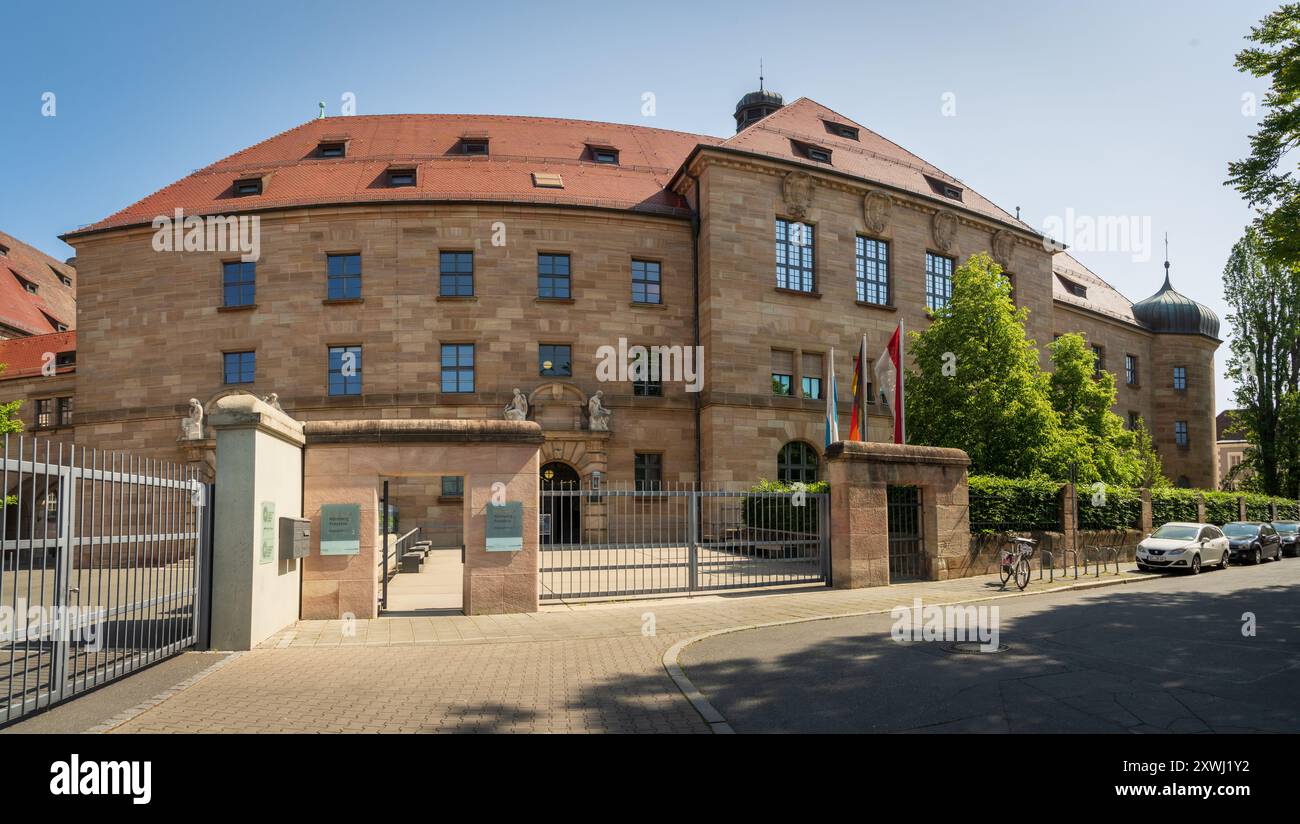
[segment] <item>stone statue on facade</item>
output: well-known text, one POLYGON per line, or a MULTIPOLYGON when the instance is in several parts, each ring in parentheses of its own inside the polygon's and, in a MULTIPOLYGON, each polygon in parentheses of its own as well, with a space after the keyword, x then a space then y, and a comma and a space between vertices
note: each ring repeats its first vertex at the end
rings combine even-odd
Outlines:
POLYGON ((189 414, 181 420, 181 440, 202 440, 204 436, 203 425, 204 411, 202 406, 197 399, 191 397, 189 401, 190 409, 189 414))
POLYGON ((597 391, 587 402, 590 431, 609 431, 609 422, 612 412, 603 403, 603 391, 597 391))
POLYGON ((514 388, 512 401, 504 407, 504 419, 510 421, 522 421, 527 420, 529 405, 527 397, 521 392, 519 388, 514 388))
POLYGON ((278 411, 284 412, 278 398, 278 393, 273 392, 260 398, 270 406, 278 411))

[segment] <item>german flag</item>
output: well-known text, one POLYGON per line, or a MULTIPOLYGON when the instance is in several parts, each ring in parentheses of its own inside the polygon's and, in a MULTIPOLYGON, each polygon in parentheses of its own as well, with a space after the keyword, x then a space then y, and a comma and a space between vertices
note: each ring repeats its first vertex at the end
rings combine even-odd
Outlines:
POLYGON ((852 396, 853 402, 849 436, 850 441, 865 441, 861 418, 863 401, 862 394, 864 390, 863 367, 866 348, 866 336, 863 335, 859 350, 854 359, 854 365, 852 383, 852 396))

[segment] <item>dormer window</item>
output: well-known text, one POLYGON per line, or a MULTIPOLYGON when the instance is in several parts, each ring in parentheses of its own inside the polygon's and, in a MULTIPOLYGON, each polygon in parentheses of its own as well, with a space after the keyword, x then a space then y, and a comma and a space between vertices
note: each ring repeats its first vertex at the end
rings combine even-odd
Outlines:
POLYGON ((1057 278, 1069 294, 1082 298, 1087 298, 1087 288, 1083 285, 1063 276, 1058 273, 1057 278))
POLYGON ((619 165, 619 153, 618 149, 608 146, 588 144, 588 149, 592 161, 600 164, 619 165))
POLYGON ((0 243, 0 257, 8 256, 9 251, 9 247, 0 243))
POLYGON ((346 143, 341 141, 332 141, 328 142, 320 142, 317 153, 320 158, 342 158, 346 157, 346 143))
POLYGON ((417 170, 413 167, 395 167, 389 169, 387 173, 389 187, 415 187, 417 180, 417 170))
POLYGON ((36 283, 21 276, 11 270, 19 283, 28 293, 35 294, 38 292, 38 287, 36 283))
POLYGON ((461 149, 463 154, 485 156, 489 154, 489 141, 485 138, 463 138, 461 142, 461 149))
POLYGON ((65 287, 72 287, 72 279, 52 266, 49 267, 51 271, 60 281, 65 287))
POLYGON ((240 197, 261 195, 263 192, 263 180, 259 177, 254 178, 246 178, 235 181, 233 190, 236 197, 240 197))
POLYGON ((832 162, 832 150, 812 144, 791 140, 796 155, 804 157, 815 162, 829 164, 832 162))
POLYGON ((924 175, 925 179, 932 190, 939 195, 953 200, 962 201, 963 197, 963 189, 953 184, 935 178, 928 175, 924 175))
POLYGON ((857 128, 843 124, 830 121, 823 121, 827 132, 835 136, 856 141, 859 141, 859 131, 857 128))
POLYGON ((556 173, 532 172, 533 185, 537 188, 549 188, 564 189, 564 184, 561 175, 556 173))
POLYGON ((64 352, 56 353, 55 360, 56 367, 65 367, 75 365, 76 359, 76 355, 75 351, 66 351, 64 352))

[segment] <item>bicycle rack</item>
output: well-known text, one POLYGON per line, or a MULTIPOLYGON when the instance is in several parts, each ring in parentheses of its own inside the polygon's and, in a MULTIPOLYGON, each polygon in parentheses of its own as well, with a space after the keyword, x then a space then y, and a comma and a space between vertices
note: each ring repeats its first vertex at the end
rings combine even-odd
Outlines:
MULTIPOLYGON (((1064 548, 1062 551, 1062 569, 1063 575, 1067 575, 1066 556, 1073 556, 1074 579, 1077 580, 1079 576, 1079 550, 1072 548, 1064 548)), ((1085 575, 1086 573, 1086 560, 1085 562, 1085 575)))
POLYGON ((1052 550, 1042 548, 1040 551, 1039 580, 1043 581, 1043 559, 1045 555, 1048 561, 1048 568, 1049 574, 1048 579, 1049 583, 1054 582, 1055 562, 1055 556, 1052 550))
POLYGON ((1088 575, 1088 565, 1090 554, 1093 565, 1095 578, 1099 578, 1103 568, 1109 569, 1110 561, 1114 560, 1115 570, 1113 574, 1117 575, 1121 574, 1119 559, 1120 549, 1112 546, 1089 545, 1084 547, 1084 574, 1088 575))

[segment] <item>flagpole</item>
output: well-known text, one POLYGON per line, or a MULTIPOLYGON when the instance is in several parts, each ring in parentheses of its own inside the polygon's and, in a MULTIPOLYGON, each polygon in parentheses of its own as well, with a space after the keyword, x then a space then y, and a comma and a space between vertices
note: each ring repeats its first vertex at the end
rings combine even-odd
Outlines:
POLYGON ((863 441, 869 441, 866 403, 875 401, 874 397, 869 399, 866 389, 867 381, 867 375, 865 363, 867 336, 862 333, 859 356, 860 372, 860 390, 854 404, 858 406, 857 412, 860 422, 860 436, 863 441))
POLYGON ((905 343, 906 337, 904 320, 900 318, 899 329, 899 395, 897 402, 898 409, 896 414, 900 416, 901 426, 902 443, 907 444, 907 430, 905 410, 905 343))

